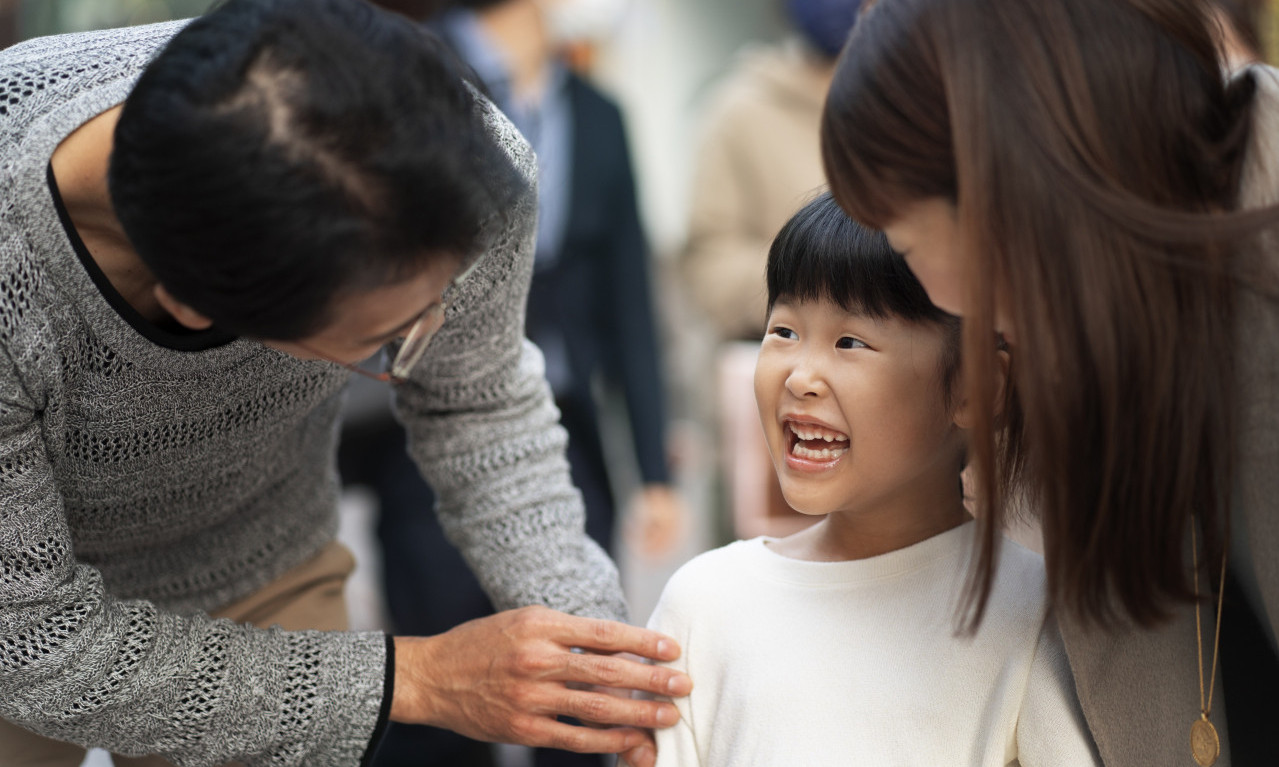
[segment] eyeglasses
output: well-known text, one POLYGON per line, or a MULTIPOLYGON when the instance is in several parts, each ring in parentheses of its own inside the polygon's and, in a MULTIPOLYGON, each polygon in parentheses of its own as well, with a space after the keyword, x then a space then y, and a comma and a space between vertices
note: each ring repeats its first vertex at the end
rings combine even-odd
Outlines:
POLYGON ((482 253, 463 267, 454 277, 446 288, 441 299, 429 305, 418 317, 405 335, 400 347, 391 362, 389 370, 381 372, 374 372, 354 364, 334 359, 300 342, 294 343, 320 358, 338 365, 352 372, 375 380, 396 384, 404 382, 425 353, 429 345, 444 323, 447 311, 454 301, 458 287, 474 272, 483 259, 482 253))

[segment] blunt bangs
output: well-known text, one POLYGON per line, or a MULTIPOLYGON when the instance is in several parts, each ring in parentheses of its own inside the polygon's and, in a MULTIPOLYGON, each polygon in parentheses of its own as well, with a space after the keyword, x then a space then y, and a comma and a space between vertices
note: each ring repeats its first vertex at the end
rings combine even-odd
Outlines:
POLYGON ((767 269, 768 307, 770 311, 779 300, 817 301, 829 300, 849 312, 880 319, 898 317, 911 322, 946 322, 950 316, 932 304, 923 288, 900 255, 893 251, 882 233, 865 227, 850 218, 827 191, 802 208, 780 231, 770 250, 767 269))

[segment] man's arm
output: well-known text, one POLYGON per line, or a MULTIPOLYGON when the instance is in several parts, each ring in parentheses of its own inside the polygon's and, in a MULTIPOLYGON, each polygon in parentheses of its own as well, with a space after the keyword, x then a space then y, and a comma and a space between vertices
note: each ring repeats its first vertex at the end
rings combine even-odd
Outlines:
POLYGON ((14 348, 28 371, 57 354, 31 338, 10 346, 11 337, 0 337, 0 570, 0 717, 47 737, 126 754, 160 753, 175 764, 219 764, 231 761, 281 764, 357 764, 367 748, 383 698, 387 647, 383 634, 296 632, 258 629, 200 615, 179 616, 145 601, 120 599, 107 591, 98 570, 78 560, 40 420, 48 405, 38 381, 22 379, 8 352, 14 348))
POLYGON ((488 247, 474 273, 459 286, 457 299, 427 353, 406 382, 396 387, 396 412, 408 431, 410 452, 439 499, 437 510, 446 535, 459 549, 498 609, 539 604, 574 614, 625 620, 627 615, 616 567, 585 533, 583 500, 571 481, 565 449, 567 439, 551 397, 540 352, 524 338, 524 319, 532 271, 537 210, 535 163, 530 147, 500 112, 484 102, 493 139, 504 147, 526 183, 499 220, 490 222, 482 236, 488 247))
POLYGON ((651 741, 637 729, 673 724, 673 705, 624 699, 577 687, 595 684, 682 696, 691 686, 686 676, 610 655, 621 651, 663 660, 679 655, 674 643, 650 631, 624 625, 626 610, 615 565, 586 534, 581 494, 572 485, 565 453, 566 438, 546 382, 540 352, 523 338, 527 295, 532 270, 536 209, 533 156, 526 143, 496 110, 489 109, 495 139, 504 145, 528 182, 528 188, 490 229, 484 261, 459 289, 458 299, 424 359, 396 391, 396 409, 408 432, 410 453, 439 497, 440 522, 499 610, 540 605, 474 621, 432 638, 397 638, 392 720, 434 724, 480 738, 587 751, 618 752, 651 741), (600 730, 557 723, 557 715, 570 715, 591 723, 624 725, 620 729, 600 730))

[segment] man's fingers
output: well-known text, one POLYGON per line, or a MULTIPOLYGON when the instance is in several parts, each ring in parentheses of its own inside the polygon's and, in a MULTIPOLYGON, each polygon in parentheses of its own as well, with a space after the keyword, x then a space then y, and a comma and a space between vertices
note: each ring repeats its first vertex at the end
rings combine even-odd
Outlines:
POLYGON ((553 704, 553 711, 558 715, 569 715, 584 722, 652 729, 660 729, 672 726, 680 720, 678 709, 669 702, 623 698, 598 692, 564 690, 553 704))
POLYGON ((680 649, 673 639, 657 632, 615 621, 576 617, 546 611, 547 618, 558 621, 558 630, 554 638, 566 645, 607 653, 627 652, 659 661, 672 661, 679 657, 680 649))
POLYGON ((692 681, 687 675, 669 668, 654 666, 622 658, 584 653, 565 653, 563 657, 564 665, 563 669, 564 681, 643 691, 652 694, 679 697, 689 694, 692 688, 692 681))
POLYGON ((524 740, 524 744, 582 753, 619 753, 637 748, 646 743, 652 743, 651 738, 643 731, 631 728, 594 729, 582 726, 568 724, 545 718, 538 721, 538 732, 534 736, 524 740))
POLYGON ((679 656, 674 641, 657 633, 619 623, 578 618, 539 607, 528 607, 471 621, 432 638, 396 637, 395 692, 390 711, 392 720, 445 727, 472 738, 597 753, 631 752, 653 739, 641 729, 669 726, 678 721, 678 711, 667 701, 623 699, 600 691, 570 689, 580 683, 607 688, 626 688, 661 696, 683 697, 693 686, 686 674, 631 658, 595 655, 593 651, 628 651, 635 655, 672 659, 679 656), (607 728, 576 726, 556 721, 563 714, 607 728), (570 652, 568 648, 589 648, 588 652, 570 652))
POLYGON ((621 755, 620 767, 655 767, 656 759, 655 747, 650 742, 622 753, 621 755))

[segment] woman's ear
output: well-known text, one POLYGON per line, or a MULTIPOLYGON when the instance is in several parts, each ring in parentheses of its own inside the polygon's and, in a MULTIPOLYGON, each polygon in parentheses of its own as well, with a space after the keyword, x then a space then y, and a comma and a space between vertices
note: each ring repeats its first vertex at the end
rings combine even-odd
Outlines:
MULTIPOLYGON (((1002 414, 1009 384, 1011 357, 1006 346, 1001 345, 995 354, 996 369, 994 373, 994 383, 993 400, 991 404, 991 412, 997 420, 1002 414)), ((963 429, 971 429, 975 424, 975 412, 965 391, 954 410, 953 420, 956 425, 963 429)))
POLYGON ((157 283, 154 288, 154 296, 163 309, 171 315, 181 325, 191 330, 205 330, 212 326, 212 320, 175 298, 161 284, 157 283))

